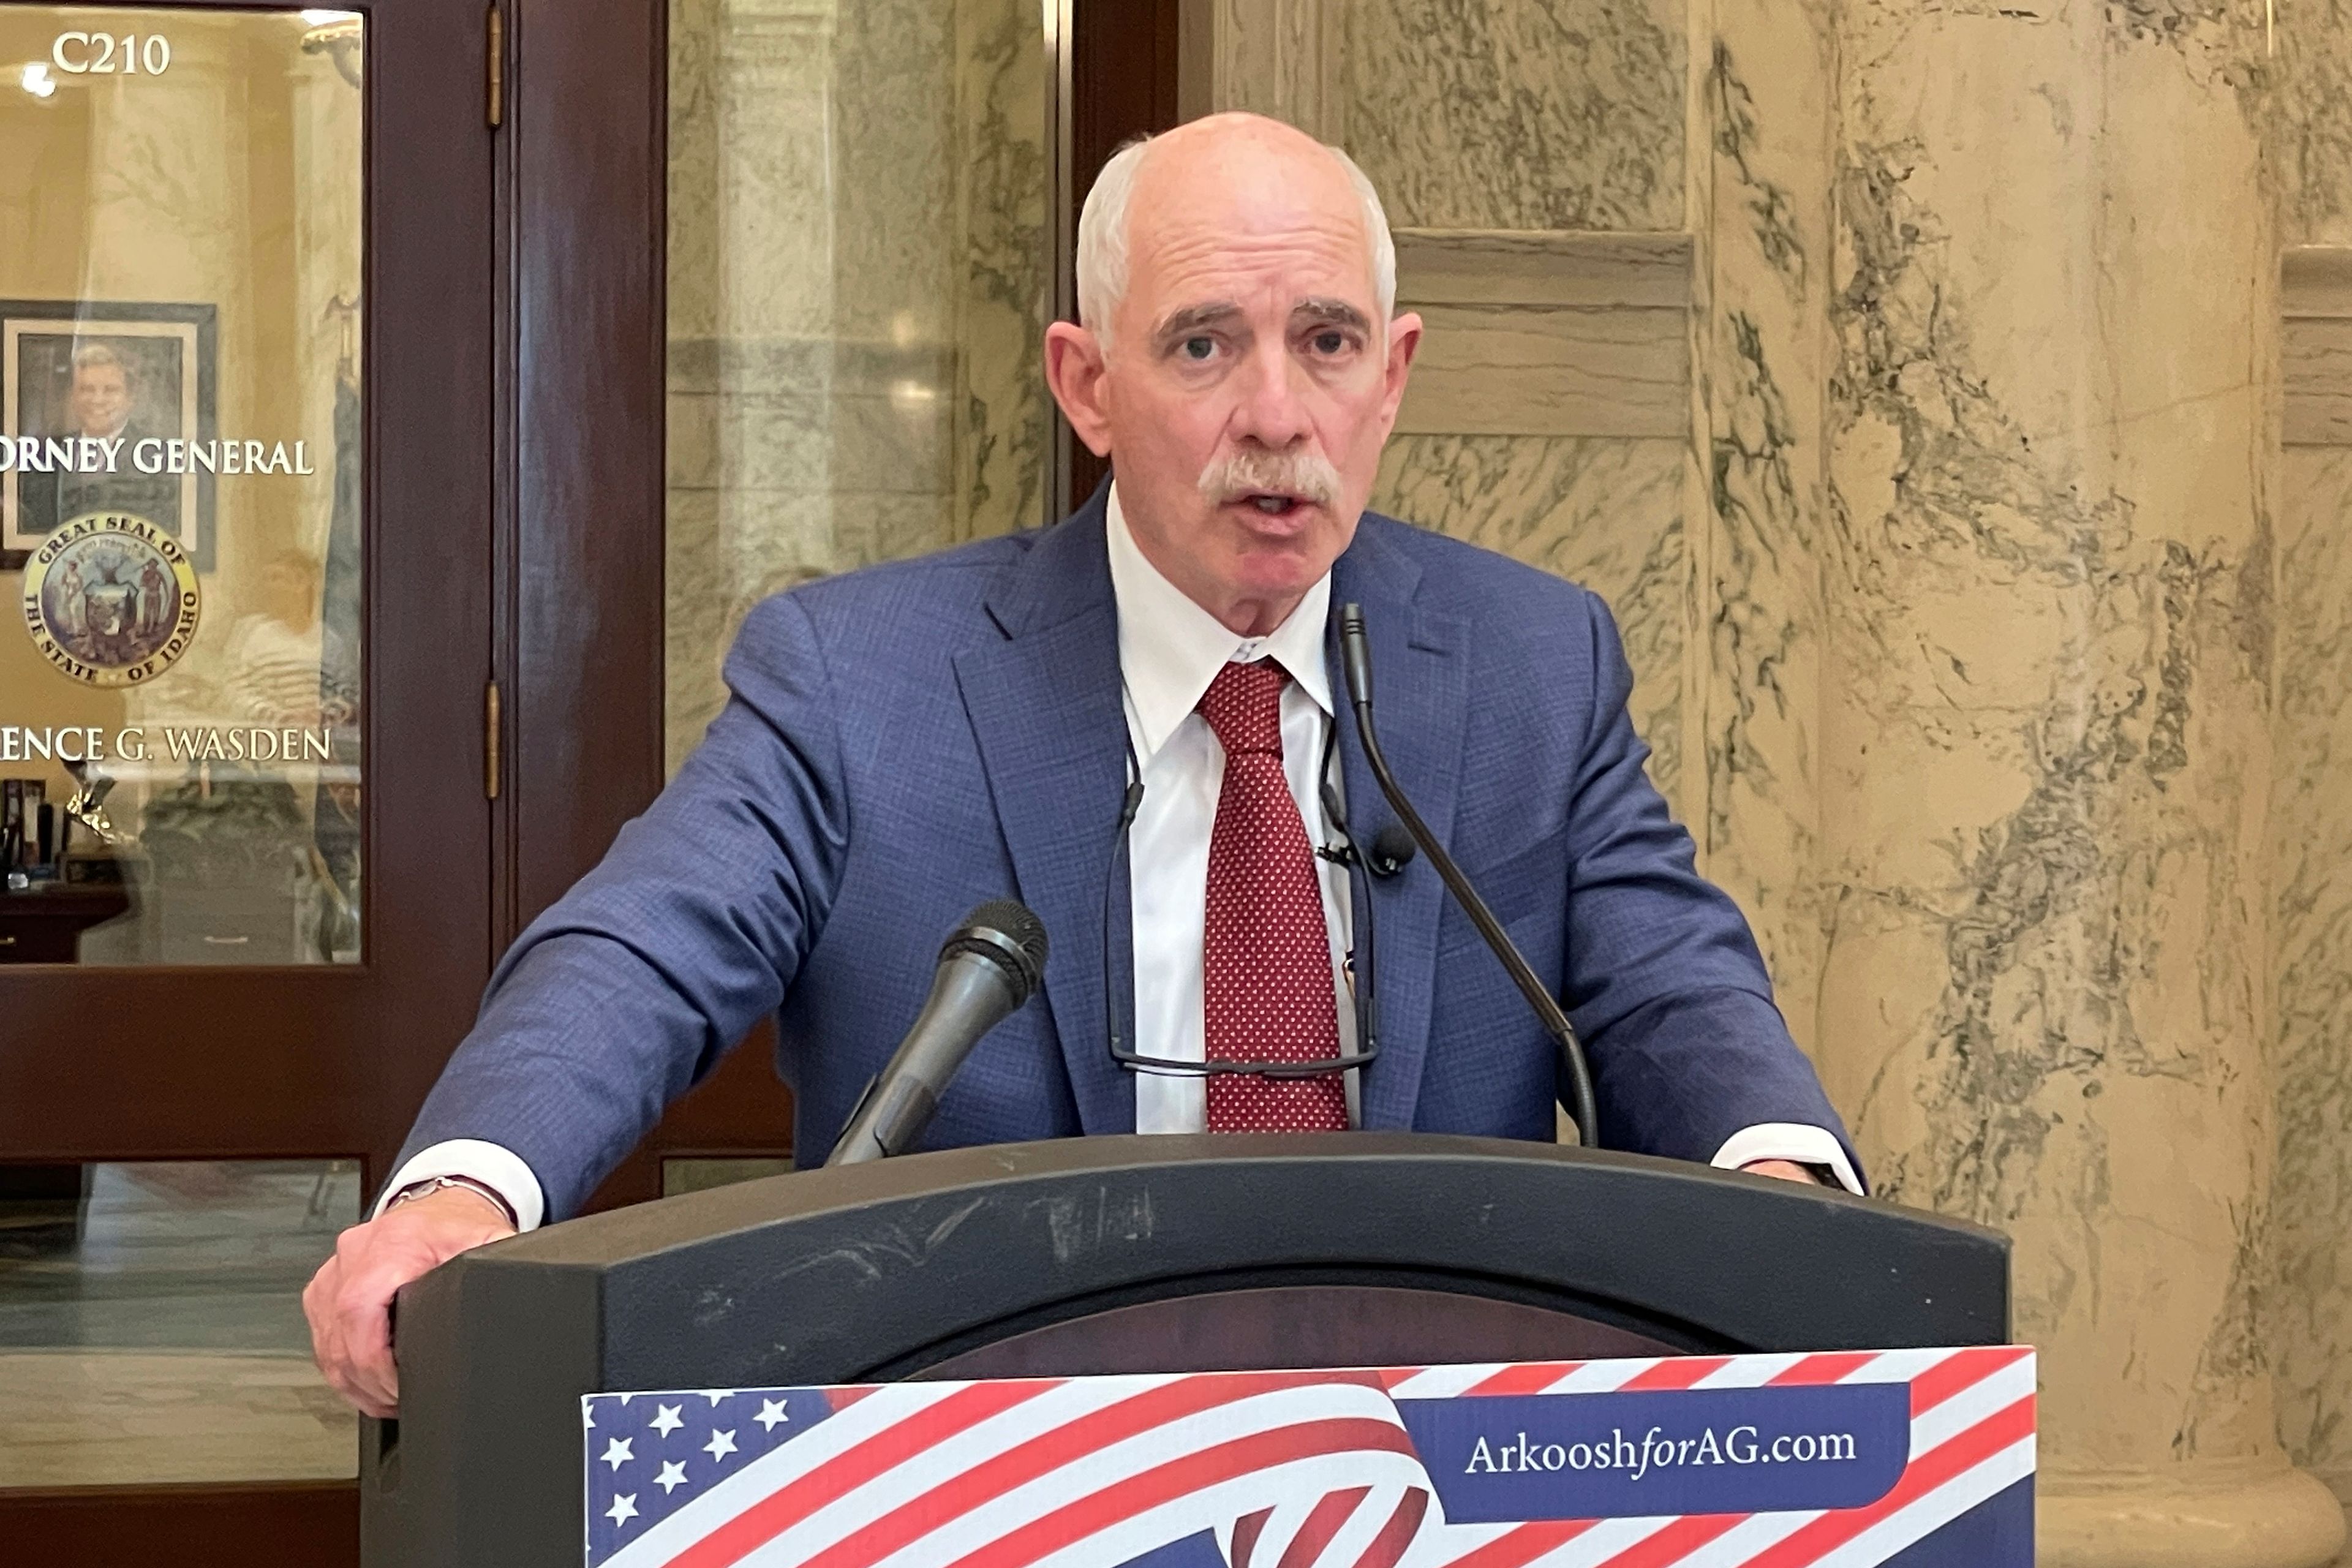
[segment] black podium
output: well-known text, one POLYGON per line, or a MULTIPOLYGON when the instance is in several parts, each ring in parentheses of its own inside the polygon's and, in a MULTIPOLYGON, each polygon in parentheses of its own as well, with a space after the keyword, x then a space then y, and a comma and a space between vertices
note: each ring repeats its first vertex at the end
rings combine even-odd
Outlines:
POLYGON ((614 1391, 822 1384, 917 1378, 1432 1363, 1605 1356, 2000 1343, 2009 1331, 2008 1241, 1997 1233, 1827 1191, 1637 1156, 1517 1142, 1391 1134, 1337 1137, 1122 1137, 971 1149, 774 1178, 574 1221, 466 1255, 402 1293, 397 1316, 403 1418, 362 1431, 362 1543, 367 1568, 572 1568, 583 1556, 583 1394, 614 1391))

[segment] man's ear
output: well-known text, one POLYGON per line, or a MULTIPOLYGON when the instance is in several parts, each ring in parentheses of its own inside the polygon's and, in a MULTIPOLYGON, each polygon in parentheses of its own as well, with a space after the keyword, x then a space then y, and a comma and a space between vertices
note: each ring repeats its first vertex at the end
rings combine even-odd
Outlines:
POLYGON ((1052 394, 1076 435, 1097 457, 1108 457, 1110 450, 1110 426, 1104 397, 1105 359, 1096 335, 1087 328, 1057 321, 1048 325, 1045 342, 1045 374, 1052 394))
POLYGON ((1411 369, 1423 330, 1423 321, 1417 312, 1407 312, 1395 317, 1390 323, 1381 416, 1383 430, 1392 428, 1399 413, 1411 369))

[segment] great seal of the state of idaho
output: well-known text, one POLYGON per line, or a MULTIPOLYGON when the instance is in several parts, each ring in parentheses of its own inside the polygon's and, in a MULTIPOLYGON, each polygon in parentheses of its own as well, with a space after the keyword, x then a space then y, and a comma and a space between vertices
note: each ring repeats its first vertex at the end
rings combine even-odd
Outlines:
POLYGON ((143 684, 180 658, 194 640, 202 604, 197 578, 187 554, 175 538, 145 519, 124 513, 95 512, 75 518, 56 529, 30 556, 23 578, 23 608, 26 626, 40 654, 63 674, 90 686, 119 687, 143 684))

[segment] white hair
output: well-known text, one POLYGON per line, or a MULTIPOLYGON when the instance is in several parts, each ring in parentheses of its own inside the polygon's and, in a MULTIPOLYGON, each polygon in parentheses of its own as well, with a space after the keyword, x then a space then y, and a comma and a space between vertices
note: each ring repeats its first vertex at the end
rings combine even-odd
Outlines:
MULTIPOLYGON (((1079 319, 1107 352, 1110 343, 1112 318, 1129 282, 1129 205, 1139 170, 1150 149, 1150 136, 1139 136, 1121 145, 1103 166, 1083 205, 1076 237, 1076 275, 1079 319)), ((1382 203, 1370 178, 1342 148, 1328 145, 1324 149, 1340 164, 1359 197, 1370 246, 1379 327, 1384 336, 1394 310, 1396 292, 1396 252, 1382 203)))

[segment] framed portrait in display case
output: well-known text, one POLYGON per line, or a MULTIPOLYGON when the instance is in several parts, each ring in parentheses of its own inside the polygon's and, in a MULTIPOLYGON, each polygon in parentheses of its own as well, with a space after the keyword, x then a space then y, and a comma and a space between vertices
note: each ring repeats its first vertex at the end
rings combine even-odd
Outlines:
POLYGON ((0 570, 21 570, 28 555, 59 524, 94 511, 135 516, 173 535, 200 573, 212 566, 217 469, 215 307, 210 304, 0 300, 0 437, 13 438, 0 463, 0 570))

